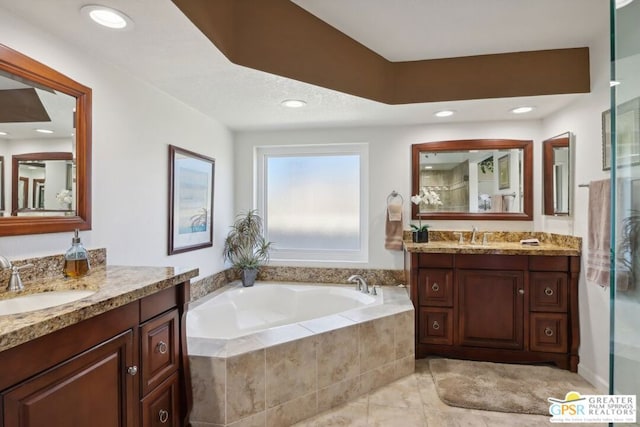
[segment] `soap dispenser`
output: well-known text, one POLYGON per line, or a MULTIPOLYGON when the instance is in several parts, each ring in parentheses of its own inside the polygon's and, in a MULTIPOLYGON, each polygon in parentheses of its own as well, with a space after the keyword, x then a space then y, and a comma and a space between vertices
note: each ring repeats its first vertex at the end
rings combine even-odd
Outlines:
POLYGON ((72 245, 66 253, 64 257, 64 267, 63 272, 66 277, 78 278, 87 274, 90 268, 87 250, 82 245, 79 235, 79 230, 75 228, 74 236, 72 240, 72 245))

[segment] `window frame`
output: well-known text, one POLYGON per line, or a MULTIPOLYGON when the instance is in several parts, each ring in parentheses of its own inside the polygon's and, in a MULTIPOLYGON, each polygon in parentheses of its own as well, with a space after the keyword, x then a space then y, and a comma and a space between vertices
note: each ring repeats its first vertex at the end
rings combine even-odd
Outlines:
POLYGON ((325 264, 336 263, 368 263, 369 229, 368 225, 369 211, 369 147, 367 143, 344 143, 342 144, 285 145, 258 146, 254 149, 256 164, 256 179, 254 183, 254 190, 256 207, 262 215, 264 223, 265 237, 268 239, 267 188, 267 162, 270 157, 323 156, 355 155, 359 156, 360 170, 359 176, 360 184, 360 199, 359 208, 360 212, 359 243, 359 250, 329 250, 317 249, 311 250, 289 249, 279 249, 275 242, 271 252, 271 262, 282 264, 302 264, 309 265, 309 263, 325 264))

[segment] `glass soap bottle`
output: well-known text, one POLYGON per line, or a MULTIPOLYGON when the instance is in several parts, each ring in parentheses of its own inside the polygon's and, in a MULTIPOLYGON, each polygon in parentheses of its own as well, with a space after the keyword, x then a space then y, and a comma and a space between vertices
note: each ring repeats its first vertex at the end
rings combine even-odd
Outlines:
POLYGON ((79 230, 75 228, 74 236, 72 240, 72 245, 65 254, 64 259, 64 267, 63 272, 65 277, 79 278, 87 274, 90 268, 87 250, 82 245, 79 235, 79 230))

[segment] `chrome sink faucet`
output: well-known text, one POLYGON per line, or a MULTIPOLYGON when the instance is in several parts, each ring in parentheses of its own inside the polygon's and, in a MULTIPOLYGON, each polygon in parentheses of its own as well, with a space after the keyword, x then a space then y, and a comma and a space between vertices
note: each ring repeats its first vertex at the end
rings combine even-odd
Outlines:
POLYGON ((478 228, 474 226, 472 228, 472 234, 470 242, 472 244, 476 244, 476 236, 478 232, 478 228))
POLYGON ((367 283, 365 279, 360 275, 352 275, 347 279, 349 283, 355 283, 356 285, 356 290, 363 291, 361 292, 369 294, 369 288, 367 283))
POLYGON ((0 269, 4 270, 7 269, 11 269, 12 272, 6 289, 8 291, 21 291, 24 287, 22 281, 19 275, 19 270, 29 267, 33 267, 33 264, 27 264, 20 266, 15 266, 6 258, 0 255, 0 269))

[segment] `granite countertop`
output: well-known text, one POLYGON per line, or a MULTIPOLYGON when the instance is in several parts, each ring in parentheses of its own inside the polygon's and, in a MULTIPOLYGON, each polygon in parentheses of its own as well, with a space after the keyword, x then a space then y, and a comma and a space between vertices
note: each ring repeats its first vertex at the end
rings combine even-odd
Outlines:
MULTIPOLYGON (((519 255, 575 256, 581 256, 581 238, 574 236, 570 236, 539 232, 491 232, 490 240, 487 245, 470 243, 471 232, 463 232, 464 243, 458 243, 458 238, 454 231, 429 230, 429 243, 415 243, 411 241, 411 234, 405 234, 404 247, 406 251, 420 253, 482 254, 519 255), (538 246, 520 244, 520 240, 536 238, 541 242, 538 246)), ((483 232, 479 232, 478 238, 481 242, 483 232)))
POLYGON ((198 275, 198 268, 183 269, 167 267, 101 266, 91 270, 87 276, 79 279, 66 278, 62 276, 43 278, 24 283, 24 290, 19 293, 0 291, 0 300, 38 292, 76 289, 95 290, 95 293, 85 298, 69 303, 45 309, 9 315, 0 315, 0 352, 39 337, 77 323, 188 280, 198 275))

